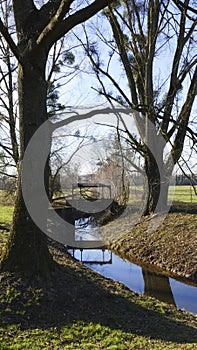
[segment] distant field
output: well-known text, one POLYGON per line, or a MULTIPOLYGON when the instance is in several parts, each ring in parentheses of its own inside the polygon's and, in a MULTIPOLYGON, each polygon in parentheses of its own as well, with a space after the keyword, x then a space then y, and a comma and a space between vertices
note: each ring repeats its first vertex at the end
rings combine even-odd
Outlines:
MULTIPOLYGON (((181 186, 170 186, 169 190, 169 194, 168 196, 170 200, 179 201, 190 203, 197 203, 197 195, 196 195, 192 186, 185 186, 179 185, 181 186)), ((196 189, 197 191, 197 187, 196 185, 196 189)))
MULTIPOLYGON (((169 189, 169 198, 170 200, 183 202, 190 203, 197 203, 197 195, 195 195, 193 188, 190 186, 174 186, 176 187, 171 186, 169 189)), ((10 204, 10 197, 7 204, 5 198, 5 193, 2 192, 4 191, 0 191, 0 225, 4 225, 9 226, 11 223, 13 211, 13 205, 10 204), (1 200, 3 195, 4 198, 3 201, 1 200)), ((132 191, 134 195, 133 200, 137 202, 141 200, 142 190, 142 186, 132 187, 132 191)))
MULTIPOLYGON (((185 186, 182 185, 178 186, 170 186, 168 196, 169 200, 171 200, 189 203, 197 203, 197 195, 196 195, 192 186, 187 185, 185 186)), ((133 196, 133 200, 136 201, 141 201, 141 197, 143 189, 142 190, 142 186, 135 186, 137 187, 132 186, 131 191, 132 189, 133 196)), ((196 189, 197 191, 197 187, 196 185, 196 189)))

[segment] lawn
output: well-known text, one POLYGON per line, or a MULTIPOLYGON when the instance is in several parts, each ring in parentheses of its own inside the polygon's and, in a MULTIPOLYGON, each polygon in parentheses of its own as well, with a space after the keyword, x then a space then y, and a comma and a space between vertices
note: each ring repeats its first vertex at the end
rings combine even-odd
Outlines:
MULTIPOLYGON (((169 200, 178 201, 188 203, 197 203, 197 196, 192 186, 186 185, 187 186, 182 185, 176 186, 170 186, 168 196, 169 200)), ((143 192, 143 190, 142 186, 132 186, 131 191, 131 201, 132 201, 136 202, 141 201, 141 197, 143 192)), ((197 186, 195 186, 196 190, 197 192, 197 186)))
POLYGON ((11 224, 12 220, 13 209, 13 206, 9 205, 10 206, 6 205, 0 205, 0 225, 3 225, 7 227, 8 225, 8 228, 11 224))
MULTIPOLYGON (((169 196, 168 194, 169 199, 173 199, 174 201, 178 201, 190 203, 197 203, 197 195, 196 195, 192 186, 185 186, 182 185, 178 186, 174 186, 176 187, 170 186, 169 191, 169 196)), ((196 188, 196 192, 197 190, 197 186, 195 186, 196 188)))

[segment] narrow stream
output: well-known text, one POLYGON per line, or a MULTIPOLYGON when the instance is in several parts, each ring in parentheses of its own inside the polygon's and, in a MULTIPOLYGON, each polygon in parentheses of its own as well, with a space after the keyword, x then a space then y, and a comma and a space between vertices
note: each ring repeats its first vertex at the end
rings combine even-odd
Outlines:
MULTIPOLYGON (((104 276, 122 282, 133 291, 153 296, 160 300, 174 305, 179 309, 184 309, 197 315, 197 287, 192 286, 185 283, 180 282, 173 278, 168 277, 151 272, 137 265, 119 257, 115 254, 108 250, 96 249, 85 249, 82 251, 78 249, 70 250, 69 253, 77 259, 84 262, 85 265, 104 276)), ((77 222, 76 229, 76 238, 79 239, 83 236, 83 240, 88 239, 96 233, 98 239, 98 229, 92 228, 89 224, 81 226, 80 222, 77 222)))

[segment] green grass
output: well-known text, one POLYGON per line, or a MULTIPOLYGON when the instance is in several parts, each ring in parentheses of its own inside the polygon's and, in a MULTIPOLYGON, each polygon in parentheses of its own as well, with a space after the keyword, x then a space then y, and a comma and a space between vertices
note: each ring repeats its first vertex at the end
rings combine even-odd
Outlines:
POLYGON ((77 322, 69 326, 65 326, 60 329, 50 328, 46 330, 35 329, 31 330, 27 330, 22 332, 15 327, 10 327, 2 340, 0 336, 2 350, 12 349, 13 350, 38 350, 42 349, 45 350, 52 349, 57 350, 61 349, 74 350, 97 350, 101 349, 106 350, 142 350, 144 349, 149 350, 168 349, 179 350, 194 349, 195 344, 182 344, 170 342, 155 341, 147 336, 147 338, 130 333, 124 332, 120 330, 114 330, 99 324, 91 323, 77 322))
POLYGON ((0 225, 10 226, 12 221, 13 210, 13 206, 0 205, 0 225))
POLYGON ((8 227, 11 225, 13 212, 13 206, 14 198, 12 194, 5 192, 7 191, 0 190, 0 225, 8 227))
MULTIPOLYGON (((170 186, 168 196, 169 200, 178 201, 188 203, 197 203, 197 196, 194 191, 193 187, 188 185, 184 186, 185 185, 181 185, 179 186, 170 186)), ((143 190, 142 186, 135 186, 137 187, 132 186, 131 191, 132 189, 133 196, 131 200, 135 202, 136 201, 141 201, 141 197, 143 190)), ((195 186, 196 190, 197 192, 197 186, 195 186)))
MULTIPOLYGON (((180 185, 182 186, 174 186, 176 187, 170 186, 169 191, 169 199, 176 201, 180 201, 190 203, 197 203, 197 195, 196 195, 192 186, 184 186, 180 185)), ((196 185, 196 189, 197 191, 197 187, 196 185)))

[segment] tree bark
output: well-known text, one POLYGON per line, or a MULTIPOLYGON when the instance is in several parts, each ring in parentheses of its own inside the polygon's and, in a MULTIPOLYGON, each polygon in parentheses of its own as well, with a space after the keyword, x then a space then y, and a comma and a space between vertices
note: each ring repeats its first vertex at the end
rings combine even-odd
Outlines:
POLYGON ((144 188, 145 194, 145 202, 144 215, 148 215, 155 211, 159 199, 160 189, 160 176, 158 167, 153 156, 147 155, 145 158, 145 169, 146 179, 144 188))
POLYGON ((156 212, 162 212, 167 210, 168 206, 168 192, 170 181, 171 175, 170 171, 166 172, 165 165, 162 161, 163 157, 161 154, 157 157, 160 159, 159 165, 155 159, 153 155, 149 152, 145 157, 145 173, 146 177, 144 187, 145 196, 145 200, 143 214, 144 216, 149 215, 156 212))
MULTIPOLYGON (((46 236, 36 225, 29 214, 23 199, 21 184, 21 165, 25 150, 31 138, 40 125, 47 120, 46 98, 47 96, 47 85, 45 79, 45 74, 46 56, 41 52, 37 52, 29 57, 25 65, 19 67, 18 83, 20 131, 20 155, 21 159, 19 168, 18 187, 14 211, 13 223, 9 240, 5 248, 1 262, 1 268, 4 270, 19 271, 30 277, 38 275, 49 275, 51 270, 55 265, 49 252, 46 242, 46 236)), ((39 190, 36 183, 30 185, 34 187, 35 193, 39 190)), ((46 181, 48 182, 48 174, 45 174, 46 181)), ((40 140, 40 148, 43 140, 40 140)), ((29 170, 31 172, 31 164, 29 170)))

